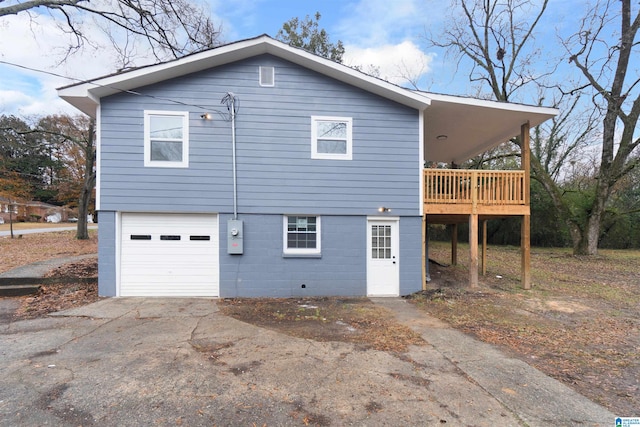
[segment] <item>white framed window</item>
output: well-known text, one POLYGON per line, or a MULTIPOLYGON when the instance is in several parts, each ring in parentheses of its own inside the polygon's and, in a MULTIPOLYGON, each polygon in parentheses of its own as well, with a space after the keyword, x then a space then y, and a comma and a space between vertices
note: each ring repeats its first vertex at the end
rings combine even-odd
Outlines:
POLYGON ((283 253, 286 255, 319 255, 321 252, 321 218, 318 216, 294 215, 285 215, 283 218, 283 253))
POLYGON ((275 87, 275 71, 274 67, 270 66, 259 66, 259 82, 260 86, 267 87, 275 87))
POLYGON ((352 160, 352 118, 336 117, 311 116, 311 159, 325 159, 348 160, 352 160))
POLYGON ((188 167, 189 155, 189 112, 162 111, 156 111, 144 110, 144 165, 150 167, 188 167))

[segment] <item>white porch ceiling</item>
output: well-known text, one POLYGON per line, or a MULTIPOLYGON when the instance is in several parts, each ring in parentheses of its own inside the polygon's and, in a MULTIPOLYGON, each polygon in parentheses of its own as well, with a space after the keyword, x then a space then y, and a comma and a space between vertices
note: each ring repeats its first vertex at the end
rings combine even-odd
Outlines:
POLYGON ((531 128, 553 117, 558 113, 557 109, 483 100, 420 92, 431 100, 431 104, 424 112, 424 158, 428 161, 451 163, 461 163, 520 134, 521 125, 529 121, 531 128), (447 138, 437 139, 443 135, 447 138))

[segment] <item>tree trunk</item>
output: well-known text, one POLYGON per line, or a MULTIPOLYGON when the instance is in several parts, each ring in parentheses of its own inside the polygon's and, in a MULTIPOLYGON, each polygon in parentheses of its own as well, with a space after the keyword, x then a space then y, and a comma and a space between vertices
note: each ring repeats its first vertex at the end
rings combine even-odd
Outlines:
POLYGON ((12 240, 14 238, 13 223, 13 207, 10 202, 9 205, 9 211, 10 229, 10 234, 12 240))
POLYGON ((603 157, 601 169, 599 176, 594 200, 590 207, 589 216, 582 232, 582 238, 578 246, 574 246, 574 255, 597 255, 600 232, 606 207, 606 203, 610 196, 612 191, 608 181, 608 175, 611 168, 611 162, 606 161, 603 157))
POLYGON ((85 169, 83 186, 80 195, 78 207, 78 218, 76 238, 80 240, 85 240, 89 238, 87 221, 88 211, 93 189, 95 185, 96 177, 94 170, 95 159, 96 155, 94 145, 95 138, 94 134, 95 126, 93 120, 89 126, 87 141, 83 148, 85 152, 85 169))
POLYGON ((78 210, 78 218, 76 238, 81 240, 85 240, 89 238, 88 231, 88 225, 87 221, 89 204, 90 204, 91 196, 95 180, 95 175, 92 174, 86 178, 84 182, 79 201, 78 210))
POLYGON ((573 255, 597 255, 601 223, 596 217, 596 215, 592 215, 589 219, 586 225, 586 229, 580 233, 579 240, 574 238, 573 255))

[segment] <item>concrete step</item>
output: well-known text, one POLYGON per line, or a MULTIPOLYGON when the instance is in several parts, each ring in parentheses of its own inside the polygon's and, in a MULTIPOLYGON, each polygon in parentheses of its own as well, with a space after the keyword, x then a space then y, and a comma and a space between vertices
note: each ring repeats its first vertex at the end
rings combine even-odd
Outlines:
POLYGON ((10 285, 8 286, 0 286, 0 297, 4 297, 21 296, 33 294, 37 293, 40 288, 40 285, 10 285))
POLYGON ((97 277, 49 277, 45 278, 41 277, 6 277, 0 276, 0 287, 19 285, 51 284, 60 284, 83 283, 97 283, 98 279, 97 277))

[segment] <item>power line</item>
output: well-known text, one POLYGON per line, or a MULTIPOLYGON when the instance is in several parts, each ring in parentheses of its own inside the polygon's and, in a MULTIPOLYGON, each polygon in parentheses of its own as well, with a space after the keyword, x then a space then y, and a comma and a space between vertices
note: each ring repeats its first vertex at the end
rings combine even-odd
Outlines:
POLYGON ((226 121, 231 121, 231 117, 216 109, 217 107, 192 104, 170 98, 160 97, 152 95, 146 94, 131 90, 123 89, 108 85, 103 85, 90 80, 84 80, 63 75, 50 71, 35 68, 2 60, 0 60, 0 64, 3 64, 43 74, 45 74, 84 84, 90 84, 98 87, 111 89, 120 92, 162 101, 171 102, 180 105, 197 108, 202 110, 209 111, 209 110, 218 114, 226 121))

